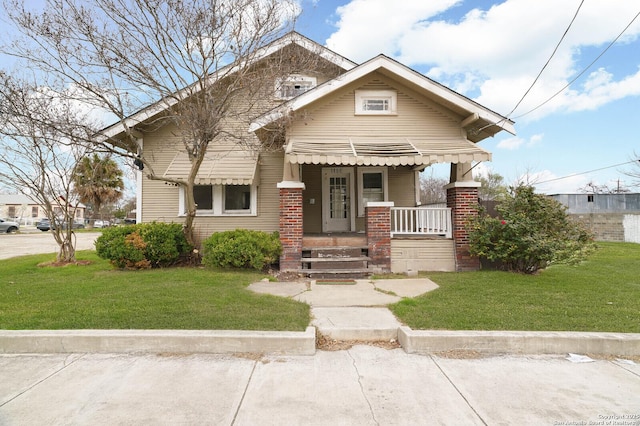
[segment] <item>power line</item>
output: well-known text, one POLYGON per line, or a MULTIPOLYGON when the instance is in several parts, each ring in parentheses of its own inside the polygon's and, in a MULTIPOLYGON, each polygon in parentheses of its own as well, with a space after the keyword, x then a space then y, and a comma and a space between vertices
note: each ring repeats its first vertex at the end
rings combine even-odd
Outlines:
MULTIPOLYGON (((628 24, 608 46, 586 67, 574 78, 562 88, 554 94, 549 98, 534 108, 518 116, 514 117, 514 119, 520 118, 531 113, 535 111, 549 102, 565 90, 572 84, 577 80, 599 60, 618 40, 635 21, 640 15, 640 10, 628 24)), ((516 109, 514 108, 509 115, 516 109)), ((517 104, 519 105, 522 100, 517 104)))
POLYGON ((632 160, 626 162, 617 164, 596 169, 584 172, 576 173, 569 175, 561 177, 550 179, 545 181, 537 182, 535 183, 538 184, 542 184, 560 180, 591 173, 607 169, 624 165, 634 163, 639 160, 632 160))
POLYGON ((559 48, 573 24, 585 0, 582 0, 579 5, 574 15, 566 29, 563 34, 561 38, 556 45, 553 51, 548 59, 537 75, 532 83, 514 107, 507 115, 509 118, 511 115, 518 107, 523 101, 532 89, 539 79, 542 74, 549 64, 559 48))

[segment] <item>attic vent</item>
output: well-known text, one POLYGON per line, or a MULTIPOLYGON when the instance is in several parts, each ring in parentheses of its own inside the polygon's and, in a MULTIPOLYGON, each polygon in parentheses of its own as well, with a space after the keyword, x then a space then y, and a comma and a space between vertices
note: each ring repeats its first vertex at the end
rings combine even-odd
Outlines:
POLYGON ((276 98, 284 100, 293 98, 313 88, 317 85, 317 78, 303 75, 293 74, 277 81, 275 89, 276 93, 276 98))

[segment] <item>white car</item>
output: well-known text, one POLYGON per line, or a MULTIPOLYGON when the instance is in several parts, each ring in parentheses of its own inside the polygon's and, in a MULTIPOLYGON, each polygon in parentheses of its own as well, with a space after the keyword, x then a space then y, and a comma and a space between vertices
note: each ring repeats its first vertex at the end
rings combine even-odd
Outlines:
POLYGON ((0 232, 3 233, 14 233, 18 231, 19 229, 19 225, 17 222, 9 221, 4 219, 0 219, 0 232))
POLYGON ((107 220, 96 220, 94 223, 93 227, 96 228, 105 228, 110 226, 110 222, 107 220))

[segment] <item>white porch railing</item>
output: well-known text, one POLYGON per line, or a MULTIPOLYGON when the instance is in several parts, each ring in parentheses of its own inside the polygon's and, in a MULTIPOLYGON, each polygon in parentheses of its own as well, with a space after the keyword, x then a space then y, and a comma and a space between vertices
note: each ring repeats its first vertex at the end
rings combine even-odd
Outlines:
POLYGON ((400 235, 445 235, 448 239, 452 237, 451 208, 431 208, 409 207, 391 207, 391 236, 400 235))

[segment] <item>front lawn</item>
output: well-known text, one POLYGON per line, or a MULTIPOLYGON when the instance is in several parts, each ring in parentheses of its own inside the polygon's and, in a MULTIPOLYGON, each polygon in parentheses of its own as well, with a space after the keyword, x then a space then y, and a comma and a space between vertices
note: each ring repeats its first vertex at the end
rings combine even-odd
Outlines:
POLYGON ((624 243, 599 243, 596 252, 585 262, 577 266, 553 266, 535 276, 495 271, 484 271, 465 273, 431 273, 427 276, 439 285, 439 289, 415 299, 406 299, 390 307, 398 318, 413 329, 489 330, 576 331, 600 331, 640 333, 640 244, 624 243))
POLYGON ((280 330, 303 331, 310 322, 309 306, 303 303, 273 296, 256 294, 246 289, 247 285, 264 277, 258 273, 236 272, 221 272, 200 268, 173 268, 139 271, 126 271, 114 270, 107 261, 98 258, 94 251, 80 251, 77 258, 91 260, 91 264, 86 266, 76 265, 61 267, 39 267, 39 263, 53 260, 52 255, 25 256, 0 261, 0 329, 195 329, 280 330))

